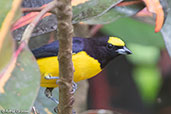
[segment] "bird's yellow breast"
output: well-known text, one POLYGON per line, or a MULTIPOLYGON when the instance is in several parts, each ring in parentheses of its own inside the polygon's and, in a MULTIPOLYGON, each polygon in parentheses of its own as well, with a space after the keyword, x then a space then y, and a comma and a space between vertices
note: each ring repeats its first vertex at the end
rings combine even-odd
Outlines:
MULTIPOLYGON (((85 51, 82 51, 76 54, 73 54, 72 59, 75 70, 74 75, 74 82, 79 82, 77 81, 88 79, 98 74, 101 70, 100 63, 95 59, 89 56, 85 51)), ((59 67, 57 57, 47 57, 45 58, 41 58, 37 60, 37 62, 39 66, 41 74, 41 84, 39 84, 43 87, 57 87, 56 80, 48 80, 44 79, 45 76, 49 74, 52 76, 57 77, 59 76, 59 67)))

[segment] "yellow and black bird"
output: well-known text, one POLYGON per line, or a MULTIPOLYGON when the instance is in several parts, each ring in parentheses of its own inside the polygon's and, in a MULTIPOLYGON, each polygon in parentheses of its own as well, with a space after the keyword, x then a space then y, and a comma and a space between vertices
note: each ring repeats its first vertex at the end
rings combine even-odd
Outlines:
MULTIPOLYGON (((125 44, 120 38, 116 37, 112 37, 92 38, 84 38, 74 37, 73 40, 73 52, 72 59, 75 70, 74 75, 74 82, 77 82, 83 80, 88 79, 96 75, 101 72, 104 67, 112 60, 116 57, 120 55, 132 54, 131 53, 131 52, 128 48, 127 49, 125 44)), ((32 51, 37 60, 37 62, 39 66, 41 74, 41 81, 40 85, 47 88, 46 91, 52 92, 53 88, 57 87, 58 86, 57 82, 59 74, 58 65, 58 60, 57 60, 59 44, 58 41, 53 41, 55 42, 50 43, 32 51)), ((46 96, 50 98, 56 102, 57 103, 52 97, 52 94, 46 94, 46 96)))

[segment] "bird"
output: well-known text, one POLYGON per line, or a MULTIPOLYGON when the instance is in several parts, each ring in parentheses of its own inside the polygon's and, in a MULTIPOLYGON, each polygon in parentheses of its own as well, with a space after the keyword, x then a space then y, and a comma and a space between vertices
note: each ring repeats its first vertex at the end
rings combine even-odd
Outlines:
MULTIPOLYGON (((91 78, 95 76, 102 71, 105 67, 107 65, 114 59, 118 56, 121 55, 125 55, 132 54, 132 53, 126 46, 125 42, 118 37, 108 36, 104 37, 94 38, 89 38, 73 37, 72 42, 73 42, 72 49, 72 59, 75 71, 74 73, 73 80, 73 87, 77 88, 76 83, 77 82, 91 78)), ((57 80, 59 79, 59 64, 57 59, 58 55, 59 44, 58 40, 53 42, 42 46, 33 50, 32 51, 37 61, 38 65, 40 69, 41 77, 40 86, 42 87, 46 87, 45 94, 45 95, 56 103, 58 104, 58 101, 54 98, 52 96, 52 90, 58 86, 57 80)))

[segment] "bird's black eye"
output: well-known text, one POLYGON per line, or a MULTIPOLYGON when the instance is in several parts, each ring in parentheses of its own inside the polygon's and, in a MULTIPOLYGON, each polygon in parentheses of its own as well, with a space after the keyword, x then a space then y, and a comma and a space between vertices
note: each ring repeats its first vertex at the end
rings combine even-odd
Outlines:
POLYGON ((112 44, 108 44, 107 47, 108 49, 112 49, 113 47, 113 45, 112 44))

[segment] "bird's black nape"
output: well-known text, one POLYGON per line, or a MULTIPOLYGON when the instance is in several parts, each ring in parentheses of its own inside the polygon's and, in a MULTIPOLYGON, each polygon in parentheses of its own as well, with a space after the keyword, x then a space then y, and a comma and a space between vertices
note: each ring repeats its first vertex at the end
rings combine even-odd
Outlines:
POLYGON ((106 45, 107 47, 109 37, 101 37, 99 38, 93 38, 85 39, 85 45, 84 49, 87 53, 87 54, 96 59, 100 62, 101 68, 103 68, 107 65, 109 61, 111 61, 113 57, 112 57, 110 52, 107 50, 106 45))

